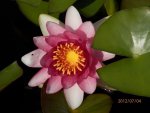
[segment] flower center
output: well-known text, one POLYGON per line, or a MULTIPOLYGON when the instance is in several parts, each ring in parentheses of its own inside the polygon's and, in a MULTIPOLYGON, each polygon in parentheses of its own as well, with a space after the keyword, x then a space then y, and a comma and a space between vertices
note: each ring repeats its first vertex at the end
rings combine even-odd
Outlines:
POLYGON ((69 50, 66 56, 66 60, 72 65, 76 65, 74 64, 78 63, 79 59, 79 55, 74 51, 71 50, 70 52, 69 50))
POLYGON ((73 43, 63 43, 65 44, 60 44, 55 48, 57 49, 53 51, 53 60, 54 62, 53 67, 55 67, 55 69, 63 74, 65 74, 69 75, 74 74, 74 76, 77 72, 77 71, 81 72, 85 67, 86 58, 85 57, 84 52, 80 47, 80 46, 73 43))

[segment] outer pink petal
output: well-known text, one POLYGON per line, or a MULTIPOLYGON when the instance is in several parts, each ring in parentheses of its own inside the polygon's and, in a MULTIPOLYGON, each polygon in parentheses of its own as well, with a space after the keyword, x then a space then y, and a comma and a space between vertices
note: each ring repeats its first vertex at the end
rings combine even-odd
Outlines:
POLYGON ((60 76, 51 76, 51 77, 48 82, 46 90, 46 93, 51 94, 55 93, 62 89, 61 78, 60 76))
POLYGON ((61 36, 50 36, 50 37, 45 39, 48 44, 53 47, 57 46, 58 43, 62 41, 66 41, 68 39, 66 39, 61 36))
POLYGON ((74 33, 72 32, 67 31, 65 32, 64 33, 64 34, 68 39, 79 40, 80 37, 74 33))
POLYGON ((69 88, 73 86, 76 82, 77 81, 77 77, 73 75, 67 76, 67 75, 63 77, 62 78, 62 84, 64 88, 69 88))
POLYGON ((48 52, 52 47, 48 44, 47 43, 45 40, 45 37, 41 36, 39 37, 34 37, 33 39, 34 43, 38 48, 43 50, 44 51, 48 52))
POLYGON ((30 67, 42 67, 40 63, 41 58, 46 54, 46 52, 40 49, 37 49, 25 55, 21 58, 21 61, 26 65, 30 67))
POLYGON ((110 53, 103 51, 102 50, 103 58, 102 60, 105 61, 111 59, 115 57, 115 54, 110 53))
POLYGON ((91 94, 95 91, 96 87, 96 79, 89 76, 88 75, 87 79, 84 79, 79 85, 82 90, 89 94, 91 94))
POLYGON ((78 85, 79 84, 74 84, 71 88, 65 89, 64 90, 64 94, 67 102, 69 106, 73 109, 75 109, 80 106, 83 100, 84 94, 84 93, 80 88, 78 85))
POLYGON ((70 28, 74 30, 77 30, 82 23, 82 20, 79 13, 75 7, 71 6, 70 6, 67 11, 65 21, 66 28, 69 28, 70 30, 70 28))
POLYGON ((50 76, 48 73, 48 69, 46 68, 42 68, 40 71, 35 74, 29 82, 28 85, 32 87, 33 87, 43 84, 50 76))
POLYGON ((49 33, 49 34, 54 35, 56 35, 64 33, 65 29, 58 24, 54 23, 49 21, 49 22, 46 23, 47 29, 49 33))
POLYGON ((95 34, 95 30, 93 25, 89 20, 88 22, 84 22, 79 28, 78 30, 83 31, 87 36, 87 38, 93 38, 95 34))

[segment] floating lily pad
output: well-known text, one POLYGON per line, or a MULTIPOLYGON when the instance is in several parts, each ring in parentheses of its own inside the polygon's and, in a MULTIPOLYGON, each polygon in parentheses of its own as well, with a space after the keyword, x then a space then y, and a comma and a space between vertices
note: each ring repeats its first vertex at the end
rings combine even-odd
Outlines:
POLYGON ((63 94, 63 92, 61 92, 54 94, 46 94, 45 92, 45 88, 43 88, 42 91, 41 99, 42 109, 43 113, 109 113, 111 109, 112 104, 112 100, 111 99, 108 95, 102 94, 94 94, 87 97, 84 101, 80 107, 74 110, 71 110, 68 106, 66 102, 65 98, 63 94))
POLYGON ((141 56, 134 59, 132 58, 126 58, 114 63, 110 64, 107 66, 103 68, 98 70, 98 72, 102 80, 106 82, 108 85, 117 89, 122 92, 136 95, 150 97, 150 72, 149 68, 150 66, 150 62, 149 57, 150 59, 150 53, 146 53, 148 54, 141 55, 141 56))
POLYGON ((28 19, 32 22, 38 25, 38 18, 41 13, 43 13, 47 14, 48 12, 48 2, 40 0, 17 0, 17 2, 19 6, 19 7, 22 12, 27 18, 28 19))
POLYGON ((14 62, 2 70, 0 72, 0 91, 6 87, 14 81, 21 76, 23 72, 21 68, 17 63, 16 61, 14 62))
POLYGON ((112 104, 112 100, 111 99, 108 95, 104 94, 94 94, 89 96, 88 96, 83 103, 79 108, 75 109, 73 113, 109 113, 111 109, 112 104))
POLYGON ((106 66, 98 70, 98 72, 103 81, 107 84, 116 89, 123 92, 132 94, 137 95, 150 97, 150 90, 149 86, 150 82, 150 69, 149 71, 150 63, 150 59, 149 61, 150 55, 150 8, 148 7, 144 7, 140 8, 136 8, 123 10, 119 12, 116 13, 103 23, 98 30, 95 38, 94 41, 93 47, 97 49, 103 50, 117 54, 117 55, 126 56, 127 58, 113 63, 106 66))
POLYGON ((117 1, 115 0, 106 0, 104 4, 106 10, 108 15, 112 15, 117 11, 118 7, 117 1))
POLYGON ((96 35, 94 39, 94 43, 93 46, 95 49, 99 49, 107 51, 120 55, 130 57, 137 57, 135 56, 141 55, 145 53, 150 52, 150 29, 150 8, 146 7, 142 8, 138 8, 123 10, 116 13, 104 22, 97 31, 96 35))
POLYGON ((121 9, 133 8, 145 6, 150 6, 150 0, 122 0, 121 3, 121 9))

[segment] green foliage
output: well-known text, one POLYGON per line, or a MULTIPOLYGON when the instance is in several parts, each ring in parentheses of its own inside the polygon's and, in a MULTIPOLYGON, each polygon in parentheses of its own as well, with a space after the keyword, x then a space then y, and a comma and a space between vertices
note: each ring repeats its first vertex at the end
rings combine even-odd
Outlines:
POLYGON ((117 11, 118 7, 117 1, 115 0, 106 0, 104 4, 106 10, 108 15, 112 15, 117 11))
POLYGON ((86 17, 91 17, 95 15, 103 5, 105 1, 106 0, 93 0, 95 1, 91 0, 86 1, 88 0, 81 0, 76 3, 76 4, 79 8, 79 10, 81 13, 82 14, 86 17))
POLYGON ((17 2, 19 6, 19 7, 22 12, 29 20, 37 25, 38 25, 38 18, 41 13, 46 13, 47 15, 48 11, 48 2, 47 2, 40 0, 17 0, 17 2))
POLYGON ((150 0, 122 0, 121 5, 121 9, 133 8, 145 6, 150 6, 150 0))
POLYGON ((150 90, 149 86, 150 80, 150 71, 148 68, 150 65, 150 60, 149 62, 150 54, 150 22, 150 8, 148 7, 141 7, 143 8, 138 8, 123 10, 119 12, 116 13, 103 23, 99 29, 98 30, 95 38, 94 41, 93 47, 97 49, 103 50, 114 53, 118 55, 120 55, 128 57, 130 57, 113 63, 108 65, 103 68, 98 70, 101 79, 109 85, 123 92, 142 96, 146 96, 150 97, 150 90))
POLYGON ((77 1, 75 0, 49 0, 49 13, 62 13, 63 12, 70 6, 75 2, 77 1))
POLYGON ((109 113, 110 110, 112 105, 112 101, 110 97, 104 94, 94 94, 87 97, 80 107, 74 110, 71 110, 68 106, 64 97, 63 92, 61 92, 54 94, 46 94, 45 92, 45 88, 43 88, 42 91, 41 97, 42 107, 43 113, 109 113))
POLYGON ((2 90, 14 81, 21 76, 23 72, 21 68, 17 63, 16 61, 14 62, 2 70, 0 72, 0 92, 2 90))

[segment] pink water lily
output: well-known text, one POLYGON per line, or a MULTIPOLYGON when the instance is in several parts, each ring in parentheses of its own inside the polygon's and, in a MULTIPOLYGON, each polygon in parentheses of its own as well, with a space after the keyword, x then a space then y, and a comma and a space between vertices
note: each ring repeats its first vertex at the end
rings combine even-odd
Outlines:
POLYGON ((72 6, 67 9, 65 21, 65 25, 64 25, 54 18, 44 14, 40 15, 39 21, 42 32, 44 36, 35 37, 33 38, 34 44, 39 48, 35 50, 22 57, 22 62, 28 66, 33 67, 41 67, 42 69, 37 73, 33 77, 30 81, 29 84, 30 87, 38 86, 42 84, 48 80, 47 84, 46 93, 51 94, 56 93, 62 89, 64 90, 64 94, 68 104, 72 109, 79 107, 83 100, 84 92, 91 94, 95 91, 96 87, 96 82, 98 78, 96 71, 96 69, 102 67, 101 62, 109 59, 114 57, 114 54, 109 53, 105 52, 97 51, 91 48, 92 41, 95 34, 95 30, 91 22, 89 21, 82 23, 82 20, 77 10, 72 6))

